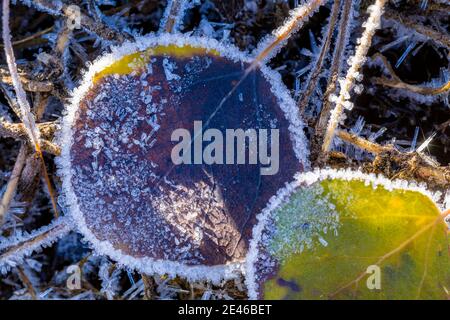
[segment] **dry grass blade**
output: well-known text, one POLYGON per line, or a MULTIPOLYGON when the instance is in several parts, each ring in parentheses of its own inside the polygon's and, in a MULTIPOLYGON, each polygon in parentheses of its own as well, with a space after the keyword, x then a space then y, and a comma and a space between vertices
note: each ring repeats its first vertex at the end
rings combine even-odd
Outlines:
POLYGON ((312 94, 314 91, 317 84, 318 78, 322 69, 326 56, 326 55, 329 50, 330 45, 334 30, 335 30, 336 24, 340 9, 340 0, 334 0, 329 23, 328 26, 325 37, 322 41, 323 45, 322 45, 320 54, 308 78, 306 88, 299 102, 300 111, 303 115, 312 94))
POLYGON ((337 85, 337 81, 339 76, 341 63, 349 39, 349 29, 351 28, 351 24, 353 20, 353 13, 352 13, 354 1, 344 1, 338 29, 338 35, 336 40, 335 51, 334 49, 331 65, 330 74, 324 96, 322 109, 318 120, 315 127, 315 142, 322 144, 323 135, 325 134, 326 128, 329 118, 331 112, 332 104, 329 100, 331 95, 335 93, 337 85))
POLYGON ((324 2, 324 0, 312 0, 307 3, 296 8, 291 11, 290 16, 284 24, 273 32, 272 36, 262 41, 256 50, 257 54, 254 60, 253 64, 257 64, 261 62, 266 61, 273 57, 277 52, 286 42, 292 34, 296 32, 308 19, 324 2))
POLYGON ((433 30, 433 29, 422 24, 412 19, 406 15, 401 15, 391 10, 388 10, 385 15, 384 19, 390 20, 394 23, 399 23, 405 27, 412 30, 418 34, 423 36, 434 41, 439 44, 444 46, 450 49, 450 36, 447 34, 433 30))
POLYGON ((20 278, 24 285, 25 285, 33 300, 37 300, 38 298, 35 290, 30 280, 24 271, 22 267, 17 267, 17 270, 20 278))
POLYGON ((402 89, 410 91, 418 94, 425 95, 437 95, 445 93, 450 91, 450 80, 441 86, 436 88, 432 87, 425 87, 414 85, 408 84, 398 79, 392 79, 378 78, 373 80, 377 84, 393 88, 402 89))
POLYGON ((3 0, 3 7, 2 5, 3 12, 2 19, 3 37, 5 53, 12 82, 17 96, 17 100, 20 110, 21 119, 24 125, 28 135, 37 152, 40 148, 39 145, 40 133, 36 126, 35 119, 31 111, 31 109, 17 71, 17 68, 11 41, 11 37, 9 25, 9 0, 3 0))
POLYGON ((21 261, 24 257, 29 255, 33 252, 40 249, 44 246, 48 246, 71 231, 71 227, 68 223, 66 218, 59 218, 50 225, 34 232, 30 235, 24 236, 20 240, 9 243, 0 247, 0 269, 7 266, 15 265, 21 261))
POLYGON ((50 181, 41 149, 40 138, 40 132, 35 122, 34 116, 31 112, 31 109, 18 75, 14 54, 11 41, 11 37, 9 25, 9 14, 10 16, 9 0, 3 0, 2 10, 3 9, 2 19, 3 37, 5 53, 14 88, 17 96, 17 101, 20 108, 21 118, 30 139, 39 157, 41 158, 44 176, 51 199, 52 204, 56 218, 59 215, 53 188, 50 181))
POLYGON ((180 23, 184 14, 188 1, 186 0, 169 0, 165 10, 163 18, 161 22, 160 30, 168 33, 172 33, 177 32, 179 27, 180 27, 180 23))
POLYGON ((11 202, 15 196, 20 176, 23 168, 25 164, 26 156, 26 145, 22 144, 12 172, 10 177, 4 194, 3 195, 0 205, 0 227, 2 226, 5 218, 5 216, 8 211, 10 207, 11 202))
MULTIPOLYGON (((14 41, 12 44, 14 45, 12 46, 19 46, 27 43, 40 38, 43 35, 50 33, 53 29, 54 27, 52 26, 45 29, 35 33, 22 39, 14 41)), ((4 47, 4 45, 0 43, 0 47, 4 47)))
POLYGON ((344 80, 341 84, 340 92, 334 109, 331 114, 322 147, 322 151, 325 153, 329 151, 333 139, 338 125, 341 120, 342 114, 345 108, 350 108, 346 105, 349 103, 350 94, 361 67, 364 63, 375 32, 379 26, 381 17, 387 0, 376 0, 374 4, 368 9, 370 13, 369 17, 365 23, 365 29, 359 41, 359 45, 357 46, 355 54, 352 58, 350 67, 344 80))
POLYGON ((380 59, 384 65, 391 79, 381 78, 375 78, 374 81, 375 84, 381 85, 394 88, 406 90, 419 94, 424 95, 436 95, 443 94, 450 91, 450 81, 448 81, 442 85, 437 87, 427 86, 412 85, 404 82, 397 76, 394 70, 388 60, 380 53, 376 53, 371 59, 380 59))

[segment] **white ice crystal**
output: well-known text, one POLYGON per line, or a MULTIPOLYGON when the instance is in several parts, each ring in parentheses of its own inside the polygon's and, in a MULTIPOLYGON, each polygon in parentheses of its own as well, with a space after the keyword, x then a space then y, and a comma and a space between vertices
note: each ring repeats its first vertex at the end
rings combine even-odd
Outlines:
POLYGON ((28 233, 22 234, 1 242, 0 249, 0 273, 5 273, 12 267, 22 264, 27 256, 36 251, 49 246, 71 231, 71 224, 68 218, 63 217, 53 222, 49 225, 36 230, 29 234, 28 233), (42 237, 43 240, 40 239, 40 236, 47 233, 52 230, 57 230, 53 232, 51 237, 42 237), (29 245, 22 246, 17 250, 8 250, 28 241, 29 245))
POLYGON ((380 24, 381 17, 387 0, 376 0, 374 4, 370 6, 367 10, 369 13, 369 18, 364 22, 363 26, 365 29, 361 37, 358 42, 354 56, 349 58, 349 64, 350 68, 347 71, 345 79, 341 83, 339 96, 334 109, 332 110, 328 124, 323 146, 323 150, 328 151, 333 140, 335 131, 342 119, 344 108, 351 109, 351 105, 349 101, 350 97, 350 93, 354 85, 355 81, 358 81, 359 72, 363 64, 365 63, 367 54, 373 37, 380 24))
POLYGON ((119 268, 112 268, 112 264, 108 261, 104 259, 101 264, 99 270, 99 276, 101 280, 101 292, 106 295, 108 300, 113 300, 117 293, 120 288, 119 282, 120 280, 120 275, 122 270, 119 268))
POLYGON ((198 1, 196 0, 168 0, 165 11, 162 18, 160 22, 160 30, 164 30, 166 26, 169 19, 173 19, 174 23, 172 32, 178 32, 183 26, 183 19, 185 11, 194 6, 198 1))
POLYGON ((62 15, 62 12, 63 4, 61 1, 57 0, 53 0, 50 2, 45 2, 51 6, 43 6, 39 1, 27 0, 20 0, 22 3, 30 7, 34 7, 40 11, 48 13, 52 15, 62 15))
POLYGON ((257 57, 264 53, 263 61, 267 61, 275 56, 287 41, 292 34, 299 30, 302 26, 320 7, 324 2, 324 0, 312 0, 307 3, 299 6, 291 11, 289 16, 284 23, 269 36, 265 37, 258 45, 252 55, 257 57), (265 52, 268 48, 271 48, 269 53, 265 52), (275 47, 271 47, 275 44, 275 47))

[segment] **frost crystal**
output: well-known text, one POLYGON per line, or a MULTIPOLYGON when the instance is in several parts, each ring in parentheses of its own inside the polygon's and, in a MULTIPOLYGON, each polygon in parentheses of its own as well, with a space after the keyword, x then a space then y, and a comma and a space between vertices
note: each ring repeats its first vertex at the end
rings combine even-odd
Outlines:
POLYGON ((293 194, 288 204, 283 205, 272 214, 272 227, 266 236, 272 238, 268 244, 270 254, 282 259, 293 252, 300 253, 305 249, 313 249, 313 243, 319 240, 325 247, 326 245, 320 235, 327 232, 328 230, 336 233, 339 221, 339 217, 334 210, 334 205, 323 196, 323 190, 320 185, 314 184, 300 192, 293 194))
POLYGON ((34 252, 49 246, 64 236, 71 230, 69 221, 65 216, 55 221, 51 224, 34 231, 30 235, 28 233, 17 235, 12 238, 2 241, 0 247, 0 273, 6 273, 12 267, 22 264, 25 258, 34 252), (24 243, 28 243, 25 247, 20 245, 24 243))
POLYGON ((289 38, 291 34, 295 33, 320 7, 324 2, 324 0, 312 0, 307 3, 299 6, 292 10, 291 9, 290 15, 282 25, 269 36, 268 36, 259 43, 254 53, 255 56, 262 57, 262 60, 267 61, 274 57, 279 51, 289 38))

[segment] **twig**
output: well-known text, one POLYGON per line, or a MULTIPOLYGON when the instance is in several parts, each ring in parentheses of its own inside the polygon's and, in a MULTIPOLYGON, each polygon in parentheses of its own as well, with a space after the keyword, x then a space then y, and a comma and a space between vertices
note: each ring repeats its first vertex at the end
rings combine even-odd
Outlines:
MULTIPOLYGON (((21 81, 26 91, 35 92, 51 92, 54 88, 53 84, 49 81, 39 81, 31 80, 27 78, 22 74, 19 74, 20 81, 21 81)), ((0 81, 6 83, 10 85, 13 85, 13 81, 11 76, 10 75, 9 71, 8 71, 2 67, 0 67, 0 81)))
POLYGON ((37 296, 36 291, 33 286, 27 275, 25 273, 23 269, 19 266, 18 265, 17 269, 19 277, 23 283, 25 285, 33 300, 37 300, 38 299, 37 296))
MULTIPOLYGON (((100 21, 97 21, 88 16, 80 11, 80 21, 81 27, 85 30, 89 32, 94 33, 105 40, 112 41, 116 41, 120 43, 127 39, 131 39, 131 37, 125 34, 123 34, 109 27, 100 21)), ((48 13, 52 13, 55 15, 65 16, 66 18, 73 19, 73 12, 70 5, 65 4, 58 1, 44 0, 31 0, 31 2, 35 5, 37 9, 48 13)), ((23 1, 24 5, 29 5, 30 1, 23 1)))
POLYGON ((450 36, 444 33, 436 31, 412 19, 407 15, 401 15, 391 10, 387 10, 384 19, 388 20, 395 24, 399 23, 404 26, 404 27, 413 31, 420 35, 432 40, 439 44, 444 46, 450 49, 450 36))
POLYGON ((266 61, 275 56, 278 51, 287 41, 292 34, 296 32, 323 3, 325 0, 311 0, 306 4, 302 5, 290 11, 290 16, 284 24, 273 32, 271 36, 260 42, 255 50, 256 54, 253 64, 257 64, 261 62, 266 61))
POLYGON ((442 85, 437 87, 427 86, 412 85, 404 82, 397 76, 394 70, 388 60, 381 53, 377 53, 373 55, 372 60, 379 58, 385 66, 386 71, 392 79, 382 78, 376 78, 372 80, 376 84, 390 87, 394 88, 407 90, 418 94, 425 95, 437 95, 442 94, 450 90, 450 80, 442 85))
POLYGON ((182 19, 188 3, 188 0, 169 0, 166 7, 161 23, 159 30, 164 32, 171 33, 177 32, 180 27, 180 23, 182 19))
MULTIPOLYGON (((11 123, 0 120, 0 137, 7 138, 12 138, 20 140, 26 140, 28 136, 25 128, 22 123, 11 123)), ((54 122, 46 122, 38 124, 37 125, 42 137, 47 139, 51 139, 59 126, 54 122)))
POLYGON ((3 0, 3 7, 2 5, 3 12, 2 17, 3 37, 5 53, 7 60, 8 66, 17 97, 17 101, 21 112, 21 119, 37 153, 41 159, 44 176, 54 211, 55 217, 59 215, 56 201, 52 185, 49 178, 41 148, 40 139, 40 132, 37 127, 34 116, 32 115, 30 106, 27 99, 26 94, 23 88, 18 75, 14 54, 11 41, 11 35, 9 25, 9 0, 3 0))
POLYGON ((322 40, 321 52, 308 78, 306 88, 303 93, 299 103, 300 112, 303 114, 307 106, 311 96, 315 89, 317 84, 318 78, 322 69, 323 64, 325 60, 331 42, 332 36, 336 26, 336 21, 338 17, 340 9, 340 0, 334 0, 334 2, 331 10, 332 10, 326 34, 322 40))
POLYGON ((365 23, 365 29, 362 36, 359 40, 359 44, 356 49, 355 55, 351 58, 351 64, 344 81, 341 84, 340 93, 337 99, 335 107, 331 114, 328 124, 322 148, 322 153, 327 153, 331 146, 332 141, 334 137, 336 128, 341 120, 343 112, 345 108, 351 109, 349 98, 352 89, 361 67, 365 62, 367 53, 371 44, 371 42, 376 30, 379 26, 382 13, 387 0, 376 0, 374 4, 369 7, 370 14, 369 17, 365 23))
POLYGON ((450 168, 431 165, 424 155, 416 152, 403 153, 399 151, 392 145, 382 146, 376 143, 367 140, 349 132, 339 130, 335 133, 340 139, 348 143, 350 143, 377 156, 373 164, 382 163, 387 163, 392 162, 401 168, 397 171, 411 172, 416 177, 428 183, 433 183, 442 188, 447 190, 450 186, 450 168))
POLYGON ((358 135, 341 130, 337 130, 336 134, 340 139, 344 141, 352 144, 358 147, 375 155, 381 154, 383 152, 390 152, 395 151, 395 147, 393 145, 383 146, 360 137, 358 135))
POLYGON ((23 168, 25 163, 26 156, 26 152, 27 148, 25 144, 22 144, 20 150, 10 177, 4 194, 1 201, 0 206, 0 227, 3 225, 6 214, 10 207, 11 202, 14 197, 16 193, 18 182, 23 168))
POLYGON ((338 34, 332 59, 329 79, 328 80, 324 96, 322 109, 318 120, 315 126, 315 134, 312 142, 314 151, 320 148, 323 143, 323 138, 329 118, 331 112, 332 104, 330 100, 330 96, 335 93, 338 79, 340 72, 341 61, 343 60, 343 56, 349 39, 349 29, 351 28, 351 24, 353 20, 353 12, 354 0, 350 1, 343 1, 343 7, 340 18, 340 22, 338 28, 338 34))
POLYGON ((44 246, 48 246, 71 231, 71 227, 66 218, 62 217, 57 219, 50 225, 34 232, 30 235, 23 237, 19 240, 4 245, 3 243, 0 249, 0 269, 6 267, 14 266, 21 263, 24 257, 41 248, 44 246))

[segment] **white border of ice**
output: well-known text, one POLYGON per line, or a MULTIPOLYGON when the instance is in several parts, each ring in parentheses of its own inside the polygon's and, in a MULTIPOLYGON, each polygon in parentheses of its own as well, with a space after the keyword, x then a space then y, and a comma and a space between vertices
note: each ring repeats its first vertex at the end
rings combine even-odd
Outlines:
MULTIPOLYGON (((97 239, 87 226, 71 184, 73 172, 71 168, 70 151, 73 141, 72 125, 75 120, 76 113, 80 102, 93 84, 93 77, 100 71, 126 55, 160 45, 192 46, 217 51, 220 55, 233 61, 251 63, 253 59, 232 45, 223 45, 214 39, 196 37, 180 34, 169 34, 165 33, 158 35, 153 34, 136 38, 134 42, 126 42, 120 46, 111 48, 111 52, 100 57, 94 61, 82 75, 83 81, 72 93, 70 102, 66 107, 65 114, 62 121, 62 129, 56 139, 58 143, 62 148, 61 155, 56 160, 59 175, 62 181, 62 195, 66 213, 71 215, 79 231, 93 247, 96 253, 107 255, 121 265, 134 269, 147 274, 166 274, 170 276, 181 276, 193 281, 200 280, 208 280, 214 283, 218 283, 222 280, 236 278, 243 272, 243 261, 223 265, 211 266, 189 266, 179 262, 160 260, 156 260, 149 258, 136 258, 125 254, 120 250, 114 248, 111 243, 97 239)), ((298 109, 288 90, 284 85, 279 74, 262 64, 261 71, 271 85, 273 94, 279 99, 280 106, 290 124, 289 128, 297 157, 305 169, 309 168, 308 156, 309 152, 303 130, 304 124, 300 117, 298 109)))
POLYGON ((270 199, 268 204, 257 218, 258 221, 253 230, 248 253, 245 264, 245 283, 247 287, 249 299, 256 300, 258 296, 257 291, 257 283, 255 279, 255 271, 254 266, 258 257, 258 246, 262 233, 265 229, 268 218, 272 212, 285 202, 295 189, 301 186, 309 186, 316 182, 328 179, 340 179, 348 181, 353 180, 359 180, 364 181, 367 185, 371 185, 375 188, 380 185, 389 190, 399 189, 419 192, 428 197, 434 202, 439 209, 443 211, 449 204, 441 203, 443 196, 440 192, 432 192, 427 189, 425 184, 418 184, 402 180, 391 180, 381 175, 367 174, 351 169, 344 169, 340 170, 330 169, 316 169, 313 171, 297 174, 293 182, 286 184, 285 188, 280 189, 277 194, 270 199))

